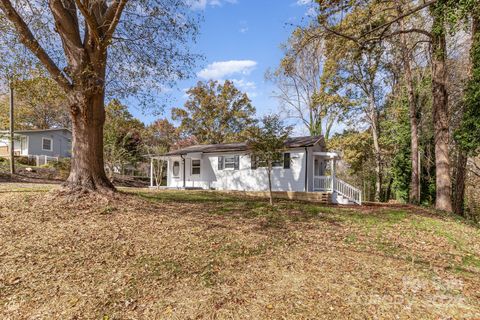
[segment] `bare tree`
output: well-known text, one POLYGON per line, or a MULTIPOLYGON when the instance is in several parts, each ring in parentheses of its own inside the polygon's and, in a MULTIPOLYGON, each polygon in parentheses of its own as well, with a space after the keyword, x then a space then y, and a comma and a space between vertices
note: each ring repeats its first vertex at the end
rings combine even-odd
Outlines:
POLYGON ((336 87, 332 86, 333 83, 323 77, 323 73, 325 61, 325 40, 320 36, 312 38, 307 35, 317 31, 313 28, 305 29, 298 28, 292 34, 289 40, 283 47, 284 55, 277 69, 266 73, 267 80, 272 81, 277 87, 273 95, 278 98, 287 114, 291 118, 299 119, 311 136, 322 135, 328 140, 332 127, 348 107, 348 101, 340 96, 336 91, 336 87))

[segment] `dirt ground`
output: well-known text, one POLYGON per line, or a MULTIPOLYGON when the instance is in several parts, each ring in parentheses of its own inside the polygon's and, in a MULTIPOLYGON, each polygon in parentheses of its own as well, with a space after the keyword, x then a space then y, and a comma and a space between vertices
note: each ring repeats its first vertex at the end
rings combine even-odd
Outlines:
POLYGON ((471 319, 480 318, 480 228, 461 219, 414 207, 335 207, 288 201, 280 201, 272 208, 264 200, 244 198, 214 192, 186 191, 151 191, 126 188, 113 198, 91 197, 67 199, 56 196, 53 185, 0 184, 0 319, 471 319))

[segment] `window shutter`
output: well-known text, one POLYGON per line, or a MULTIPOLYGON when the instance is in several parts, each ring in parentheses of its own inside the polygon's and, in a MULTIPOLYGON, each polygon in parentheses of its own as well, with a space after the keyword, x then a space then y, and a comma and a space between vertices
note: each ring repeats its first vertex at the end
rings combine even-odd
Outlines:
POLYGON ((239 157, 237 154, 235 157, 234 170, 239 170, 239 157))
POLYGON ((219 156, 218 159, 218 170, 223 170, 223 160, 224 160, 223 156, 219 156))
POLYGON ((249 156, 251 157, 251 169, 253 170, 257 169, 256 157, 253 155, 249 156))
POLYGON ((284 163, 283 165, 284 169, 290 169, 291 161, 291 157, 290 153, 284 153, 284 163))

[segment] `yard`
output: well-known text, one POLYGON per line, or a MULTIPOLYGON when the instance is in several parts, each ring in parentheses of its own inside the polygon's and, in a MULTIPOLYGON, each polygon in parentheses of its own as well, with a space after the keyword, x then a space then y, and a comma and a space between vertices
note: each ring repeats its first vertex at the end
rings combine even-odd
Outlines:
POLYGON ((124 189, 113 199, 87 197, 76 202, 62 200, 51 193, 52 185, 0 184, 0 318, 5 319, 320 319, 410 318, 415 319, 480 319, 480 229, 459 218, 416 207, 334 207, 282 200, 272 209, 266 201, 212 192, 190 191, 143 191, 139 189, 124 189))

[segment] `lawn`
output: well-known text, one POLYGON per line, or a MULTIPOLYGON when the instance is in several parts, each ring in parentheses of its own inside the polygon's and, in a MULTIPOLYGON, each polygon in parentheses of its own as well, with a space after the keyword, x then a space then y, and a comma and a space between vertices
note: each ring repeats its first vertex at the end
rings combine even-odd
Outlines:
POLYGON ((336 207, 281 200, 272 209, 266 201, 212 192, 190 191, 144 191, 124 188, 115 198, 89 197, 69 201, 54 196, 51 185, 0 184, 0 318, 5 319, 344 319, 387 318, 410 319, 480 319, 480 228, 457 217, 439 214, 430 210, 412 207, 336 207))

